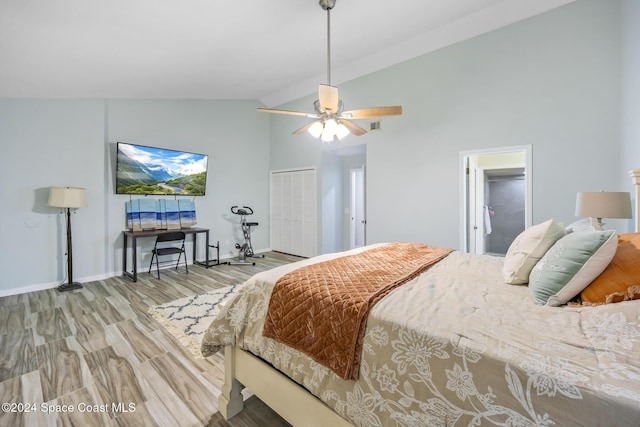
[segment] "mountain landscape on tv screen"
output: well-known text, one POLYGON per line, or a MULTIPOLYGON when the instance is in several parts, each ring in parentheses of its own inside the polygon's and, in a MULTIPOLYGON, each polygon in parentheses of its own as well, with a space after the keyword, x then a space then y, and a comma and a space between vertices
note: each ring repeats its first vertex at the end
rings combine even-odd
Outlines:
POLYGON ((140 146, 119 145, 117 155, 116 194, 165 195, 204 195, 206 186, 206 156, 187 153, 183 153, 146 147, 143 155, 138 150, 140 146), (185 161, 190 155, 198 161, 194 163, 192 159, 185 161), (145 158, 143 162, 135 159, 135 157, 145 158))

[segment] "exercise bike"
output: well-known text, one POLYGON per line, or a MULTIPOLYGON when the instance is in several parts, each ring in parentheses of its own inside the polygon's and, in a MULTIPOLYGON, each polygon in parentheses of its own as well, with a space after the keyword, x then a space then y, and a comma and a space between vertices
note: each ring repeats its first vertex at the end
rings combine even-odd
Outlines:
POLYGON ((245 258, 258 257, 263 258, 265 255, 256 256, 254 253, 251 242, 251 227, 260 225, 258 222, 247 222, 247 216, 253 215, 253 211, 249 206, 244 206, 241 208, 237 206, 232 206, 230 211, 234 214, 240 216, 240 222, 243 233, 244 241, 242 245, 240 243, 236 243, 235 248, 239 250, 238 259, 237 261, 228 262, 231 265, 255 265, 255 262, 250 262, 245 258))

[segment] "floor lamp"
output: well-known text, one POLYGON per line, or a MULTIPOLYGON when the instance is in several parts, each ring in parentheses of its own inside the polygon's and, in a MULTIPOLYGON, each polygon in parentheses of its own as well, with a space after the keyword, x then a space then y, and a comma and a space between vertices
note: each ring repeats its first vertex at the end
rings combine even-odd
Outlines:
POLYGON ((75 209, 87 206, 86 199, 86 191, 84 188, 70 187, 50 187, 48 203, 48 206, 62 208, 66 209, 67 223, 67 275, 68 281, 55 288, 59 291, 67 291, 82 288, 82 284, 73 281, 72 239, 71 228, 71 209, 75 209))

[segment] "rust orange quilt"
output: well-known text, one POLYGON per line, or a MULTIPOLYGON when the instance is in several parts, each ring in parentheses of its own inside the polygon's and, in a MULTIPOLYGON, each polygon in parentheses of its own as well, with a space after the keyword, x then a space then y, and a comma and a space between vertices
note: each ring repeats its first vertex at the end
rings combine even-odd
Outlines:
POLYGON ((388 244, 356 254, 302 267, 288 273, 281 277, 276 284, 270 299, 263 335, 299 350, 333 371, 344 379, 357 379, 363 338, 368 314, 373 305, 394 289, 409 281, 449 254, 451 249, 415 243, 399 243, 388 244))

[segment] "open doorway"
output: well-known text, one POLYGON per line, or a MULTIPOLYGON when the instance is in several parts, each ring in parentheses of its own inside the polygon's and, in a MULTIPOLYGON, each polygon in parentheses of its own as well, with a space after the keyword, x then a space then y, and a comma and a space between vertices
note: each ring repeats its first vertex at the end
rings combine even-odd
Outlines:
POLYGON ((351 248, 366 245, 366 214, 365 210, 366 204, 365 190, 366 172, 366 144, 335 147, 335 145, 328 146, 322 151, 321 180, 321 236, 322 240, 321 247, 322 253, 329 253, 343 251, 351 248))
POLYGON ((471 151, 461 153, 462 165, 463 199, 461 216, 463 241, 461 246, 465 252, 484 254, 505 255, 510 244, 523 230, 531 225, 531 146, 519 146, 502 148, 471 151))

